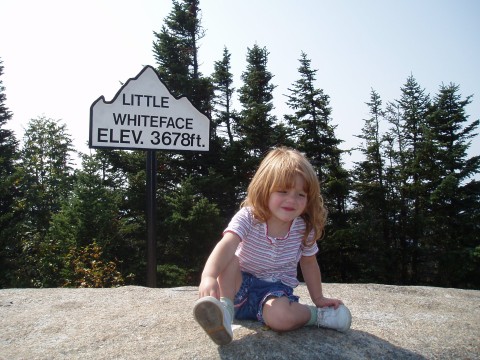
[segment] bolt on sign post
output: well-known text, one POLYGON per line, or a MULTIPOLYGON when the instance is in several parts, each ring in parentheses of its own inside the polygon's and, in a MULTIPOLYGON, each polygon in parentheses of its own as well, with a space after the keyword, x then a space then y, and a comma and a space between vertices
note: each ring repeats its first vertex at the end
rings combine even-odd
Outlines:
POLYGON ((196 109, 186 97, 175 98, 163 83, 154 69, 150 66, 146 66, 136 77, 128 80, 120 89, 111 101, 105 101, 104 96, 100 96, 90 107, 89 147, 134 150, 146 150, 147 154, 146 167, 147 177, 146 181, 147 249, 147 286, 156 287, 156 233, 155 229, 156 203, 156 150, 175 151, 191 151, 204 152, 209 151, 210 131, 210 119, 196 109))

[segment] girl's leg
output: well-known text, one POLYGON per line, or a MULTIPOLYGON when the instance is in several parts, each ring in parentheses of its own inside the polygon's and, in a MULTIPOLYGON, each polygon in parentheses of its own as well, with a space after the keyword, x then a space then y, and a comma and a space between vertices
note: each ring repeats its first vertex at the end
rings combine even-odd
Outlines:
POLYGON ((240 269, 238 257, 234 255, 233 259, 227 267, 219 276, 217 280, 219 284, 220 290, 220 297, 228 298, 233 301, 236 294, 239 290, 242 283, 242 275, 240 269))
POLYGON ((292 302, 286 297, 281 297, 277 298, 271 298, 266 301, 263 308, 263 318, 266 324, 275 331, 290 331, 304 326, 309 320, 311 316, 310 309, 305 305, 296 302, 292 302))
POLYGON ((220 292, 220 301, 213 297, 209 296, 203 297, 196 301, 194 308, 194 316, 197 321, 214 342, 220 345, 224 345, 230 343, 233 338, 232 326, 231 326, 234 316, 234 309, 233 300, 236 293, 239 289, 242 281, 242 277, 237 257, 235 256, 228 266, 220 275, 217 280, 219 284, 220 292))

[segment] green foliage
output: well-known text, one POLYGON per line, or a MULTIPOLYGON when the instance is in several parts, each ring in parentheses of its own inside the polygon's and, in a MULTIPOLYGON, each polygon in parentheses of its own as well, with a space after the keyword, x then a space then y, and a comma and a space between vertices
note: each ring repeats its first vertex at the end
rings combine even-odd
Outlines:
POLYGON ((190 278, 192 270, 181 268, 174 264, 163 264, 157 266, 157 286, 163 288, 183 286, 190 285, 192 282, 190 278))
MULTIPOLYGON (((342 152, 339 147, 342 141, 335 137, 335 126, 332 125, 331 110, 329 103, 329 97, 322 89, 316 88, 316 70, 311 69, 311 62, 303 51, 300 60, 299 79, 295 81, 289 91, 287 104, 294 113, 285 117, 289 126, 289 133, 293 139, 296 147, 308 157, 316 170, 321 184, 325 205, 329 213, 329 222, 324 239, 325 244, 333 245, 332 251, 327 251, 319 255, 323 262, 335 263, 339 256, 345 258, 340 249, 348 247, 349 239, 345 234, 349 233, 347 206, 351 186, 348 172, 343 167, 341 156, 342 152)), ((341 274, 343 281, 347 280, 345 270, 341 274)))
POLYGON ((216 116, 214 120, 215 128, 215 138, 217 135, 217 127, 223 127, 230 144, 228 145, 233 146, 235 138, 238 138, 237 131, 238 123, 237 125, 238 115, 233 108, 233 95, 236 89, 232 87, 233 81, 233 75, 231 72, 230 58, 232 57, 227 48, 224 48, 223 56, 222 60, 214 62, 214 72, 212 75, 212 80, 214 88, 214 99, 213 99, 215 106, 213 111, 216 116))
POLYGON ((14 185, 18 195, 12 207, 12 213, 17 216, 18 225, 12 228, 11 236, 15 246, 8 249, 16 258, 9 263, 16 267, 11 275, 11 284, 36 287, 49 286, 55 283, 51 276, 56 271, 57 263, 55 254, 59 251, 54 245, 50 248, 46 239, 52 217, 60 211, 62 201, 69 197, 74 179, 74 174, 71 162, 72 149, 70 136, 67 132, 65 125, 60 125, 57 121, 43 117, 30 120, 24 136, 23 146, 20 153, 22 159, 16 164, 14 185))
POLYGON ((67 240, 78 246, 84 246, 90 243, 92 240, 98 242, 102 247, 106 247, 118 240, 119 225, 118 222, 118 215, 123 192, 105 185, 99 173, 99 164, 97 160, 94 156, 90 157, 84 156, 83 163, 83 169, 77 173, 76 180, 71 195, 68 200, 63 202, 61 212, 53 219, 50 234, 51 238, 67 240))
POLYGON ((198 109, 208 115, 211 111, 211 99, 213 95, 213 87, 209 79, 203 77, 199 70, 198 57, 198 44, 205 34, 201 25, 199 4, 199 0, 189 0, 177 1, 173 0, 173 8, 166 18, 165 22, 160 32, 154 32, 156 40, 153 44, 154 57, 159 65, 157 69, 162 79, 170 90, 177 96, 187 96, 198 109))
POLYGON ((186 267, 198 269, 202 266, 219 237, 222 230, 220 224, 219 211, 216 205, 209 202, 208 199, 197 193, 192 178, 187 178, 178 188, 165 198, 166 203, 170 211, 165 221, 164 225, 167 230, 168 235, 165 241, 162 245, 162 251, 164 258, 164 262, 170 262, 178 264, 181 267, 186 267))
POLYGON ((42 238, 47 231, 52 215, 60 210, 61 201, 69 196, 71 191, 74 177, 71 160, 73 151, 71 138, 67 131, 66 126, 54 120, 43 117, 31 119, 25 132, 21 154, 21 159, 18 171, 22 174, 19 186, 23 194, 23 201, 19 204, 28 219, 28 226, 40 233, 42 238))
POLYGON ((12 114, 5 105, 6 97, 5 88, 1 79, 4 68, 0 59, 0 270, 0 288, 4 286, 10 282, 9 278, 14 271, 14 263, 18 249, 18 246, 15 240, 15 235, 18 230, 19 220, 18 214, 15 208, 16 199, 19 194, 16 185, 19 180, 19 178, 15 171, 15 162, 18 157, 18 144, 13 132, 5 127, 7 122, 12 119, 12 114))
POLYGON ((275 86, 270 83, 273 76, 267 69, 268 57, 269 54, 266 48, 261 48, 256 44, 251 48, 247 48, 247 68, 241 75, 244 84, 239 90, 239 99, 243 109, 240 114, 240 120, 238 124, 238 131, 241 137, 245 147, 253 158, 257 158, 267 151, 271 147, 277 144, 277 136, 275 126, 276 118, 270 114, 273 109, 273 91, 275 86))
POLYGON ((378 278, 385 282, 407 284, 430 284, 459 287, 479 287, 480 283, 475 280, 478 271, 471 251, 480 241, 478 234, 479 188, 477 180, 466 180, 478 172, 479 156, 467 158, 468 141, 477 135, 472 132, 480 125, 477 119, 466 126, 465 106, 470 103, 470 96, 463 100, 458 94, 459 87, 455 85, 442 86, 432 102, 411 75, 402 89, 402 99, 388 105, 386 111, 382 110, 378 94, 373 91, 370 106, 372 118, 366 120, 363 133, 360 137, 366 141, 362 150, 366 160, 358 164, 355 170, 355 228, 362 231, 361 235, 366 242, 372 244, 371 254, 373 261, 367 268, 378 267, 378 278), (379 133, 379 120, 387 120, 393 127, 385 134, 379 133), (389 257, 391 261, 383 261, 389 257))

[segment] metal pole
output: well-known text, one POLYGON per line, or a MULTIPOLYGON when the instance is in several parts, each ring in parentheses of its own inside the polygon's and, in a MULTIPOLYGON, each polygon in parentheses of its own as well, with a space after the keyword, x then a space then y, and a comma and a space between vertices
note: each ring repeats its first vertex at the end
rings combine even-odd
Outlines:
POLYGON ((156 154, 155 150, 147 150, 146 171, 147 178, 146 181, 146 198, 147 230, 147 286, 154 288, 156 287, 157 264, 156 253, 156 187, 157 183, 156 179, 157 167, 156 154))

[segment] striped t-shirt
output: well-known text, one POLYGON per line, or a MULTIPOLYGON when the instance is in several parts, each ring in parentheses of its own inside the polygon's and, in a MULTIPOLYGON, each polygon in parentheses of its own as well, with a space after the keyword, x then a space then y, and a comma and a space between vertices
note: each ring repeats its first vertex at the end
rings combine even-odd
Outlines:
MULTIPOLYGON (((239 236, 241 240, 235 254, 238 256, 241 270, 249 273, 260 279, 268 281, 279 281, 293 288, 299 284, 297 277, 297 266, 299 261, 302 256, 313 256, 319 251, 315 241, 312 246, 307 247, 303 245, 302 241, 306 227, 304 220, 298 216, 292 223, 288 234, 283 238, 273 238, 267 235, 267 224, 259 221, 255 219, 249 207, 244 207, 236 213, 223 233, 231 232, 239 236)), ((309 242, 313 237, 313 230, 309 235, 309 242)))

